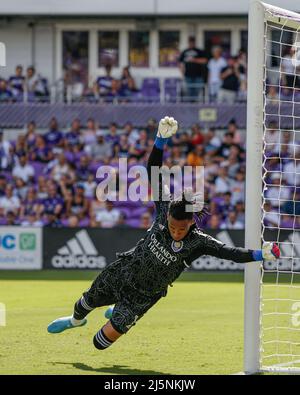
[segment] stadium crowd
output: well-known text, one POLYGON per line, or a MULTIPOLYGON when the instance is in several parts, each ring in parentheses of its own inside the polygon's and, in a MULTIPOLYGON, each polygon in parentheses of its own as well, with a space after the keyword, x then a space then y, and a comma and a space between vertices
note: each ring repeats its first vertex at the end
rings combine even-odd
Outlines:
MULTIPOLYGON (((20 134, 15 142, 4 140, 0 131, 0 225, 64 226, 86 226, 99 227, 130 226, 148 229, 153 219, 154 205, 151 201, 149 188, 149 200, 145 202, 121 201, 98 201, 96 193, 96 187, 100 181, 96 177, 97 168, 102 164, 114 166, 117 172, 119 158, 128 158, 128 167, 137 164, 145 166, 154 141, 157 125, 156 120, 150 119, 145 128, 138 130, 129 121, 121 128, 112 122, 108 129, 100 128, 93 119, 89 119, 86 125, 81 125, 79 118, 73 120, 70 130, 61 132, 57 120, 53 118, 46 133, 37 133, 34 121, 29 123, 25 134, 20 134)), ((205 198, 210 215, 203 220, 203 227, 215 229, 243 229, 245 217, 244 209, 245 193, 245 157, 244 134, 239 131, 233 118, 225 131, 219 134, 212 128, 205 131, 197 124, 192 125, 189 129, 180 131, 167 146, 164 153, 165 164, 169 166, 176 165, 205 166, 205 198)), ((299 185, 299 165, 297 164, 298 173, 293 167, 296 161, 290 160, 293 154, 290 150, 291 133, 284 133, 284 145, 279 146, 279 133, 275 125, 271 123, 267 137, 266 166, 268 170, 268 184, 265 222, 266 226, 277 226, 281 220, 281 227, 300 227, 300 220, 292 214, 300 214, 299 202, 292 202, 294 194, 299 197, 299 189, 295 190, 292 186, 299 185), (283 165, 286 171, 284 180, 281 171, 283 165)), ((295 155, 300 158, 299 151, 295 155)))
MULTIPOLYGON (((146 102, 182 102, 195 102, 226 103, 245 102, 247 91, 247 52, 241 48, 236 56, 226 54, 221 46, 214 46, 209 50, 197 48, 195 37, 189 36, 188 47, 180 53, 177 62, 181 77, 175 78, 144 78, 138 85, 131 71, 130 65, 123 68, 120 75, 116 75, 111 62, 107 61, 104 67, 105 72, 96 78, 90 86, 91 76, 84 75, 80 65, 80 59, 71 58, 64 67, 64 74, 62 92, 55 92, 56 97, 62 97, 66 101, 84 101, 96 103, 101 102, 107 103, 146 102)), ((32 101, 46 102, 50 100, 50 87, 47 79, 43 77, 41 73, 36 71, 34 66, 28 66, 24 75, 23 65, 17 65, 14 74, 7 79, 0 77, 0 102, 9 102, 32 101)), ((293 63, 295 48, 290 46, 282 47, 282 60, 279 65, 271 65, 266 80, 266 92, 268 103, 276 104, 279 98, 286 100, 298 100, 300 88, 299 67, 295 68, 293 63)), ((59 89, 57 83, 55 89, 59 89)))
MULTIPOLYGON (((160 102, 162 99, 166 101, 188 101, 188 102, 209 100, 210 102, 229 103, 246 100, 246 89, 247 59, 245 51, 240 50, 238 56, 231 56, 225 59, 222 48, 218 46, 213 47, 210 53, 196 47, 195 37, 189 37, 189 47, 181 53, 178 59, 178 65, 182 78, 167 78, 162 81, 158 78, 144 78, 139 88, 128 66, 123 68, 121 75, 114 75, 112 65, 108 62, 104 68, 105 73, 96 78, 91 87, 86 83, 91 78, 83 78, 72 62, 65 67, 64 74, 64 89, 63 96, 66 101, 70 93, 72 101, 81 100, 92 102, 124 102, 133 101, 160 102)), ((41 101, 50 101, 50 89, 48 81, 32 66, 27 67, 25 75, 22 65, 17 65, 14 74, 7 79, 0 78, 0 102, 41 101)))

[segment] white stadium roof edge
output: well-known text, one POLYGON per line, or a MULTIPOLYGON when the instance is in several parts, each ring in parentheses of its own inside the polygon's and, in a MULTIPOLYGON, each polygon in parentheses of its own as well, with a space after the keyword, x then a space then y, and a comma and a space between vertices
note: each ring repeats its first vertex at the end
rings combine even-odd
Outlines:
MULTIPOLYGON (((191 15, 189 16, 214 15, 248 15, 249 0, 210 0, 209 2, 202 0, 186 0, 182 1, 166 0, 149 0, 145 1, 137 0, 85 0, 84 2, 79 0, 11 0, 0 2, 0 16, 7 16, 11 15, 18 16, 27 16, 31 15, 54 16, 58 15, 71 16, 109 16, 113 15, 126 16, 144 15, 154 16, 191 15)), ((300 11, 300 7, 299 0, 270 0, 269 2, 273 5, 296 11, 300 11)))

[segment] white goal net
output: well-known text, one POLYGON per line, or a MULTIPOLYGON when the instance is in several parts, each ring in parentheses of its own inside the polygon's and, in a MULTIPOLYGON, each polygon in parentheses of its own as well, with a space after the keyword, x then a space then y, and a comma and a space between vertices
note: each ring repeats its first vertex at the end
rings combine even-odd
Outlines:
POLYGON ((268 241, 277 242, 281 251, 281 259, 274 262, 264 262, 261 268, 260 279, 259 328, 259 365, 258 370, 267 371, 300 372, 300 15, 292 12, 260 3, 263 14, 263 70, 262 74, 263 96, 262 100, 263 110, 261 114, 262 151, 261 230, 261 242, 268 241))
POLYGON ((264 101, 263 146, 262 241, 277 241, 281 251, 281 259, 275 263, 265 262, 262 269, 260 346, 261 360, 261 369, 287 370, 300 369, 300 232, 300 72, 300 15, 270 7, 265 7, 264 49, 265 54, 264 65, 264 101))

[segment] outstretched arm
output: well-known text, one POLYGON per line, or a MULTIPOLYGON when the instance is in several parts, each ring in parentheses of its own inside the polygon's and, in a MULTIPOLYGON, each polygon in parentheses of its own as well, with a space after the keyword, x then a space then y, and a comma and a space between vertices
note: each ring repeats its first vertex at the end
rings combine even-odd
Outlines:
POLYGON ((254 261, 271 260, 278 259, 280 256, 280 251, 278 246, 274 243, 264 243, 262 250, 254 250, 236 247, 230 247, 221 242, 206 234, 200 234, 199 237, 199 243, 197 247, 192 251, 191 256, 191 260, 197 259, 200 255, 207 255, 214 256, 218 258, 229 260, 240 263, 245 263, 254 261))
POLYGON ((163 199, 163 185, 162 178, 161 174, 160 174, 152 179, 152 171, 155 166, 158 172, 163 163, 163 152, 164 146, 168 141, 170 137, 176 133, 178 127, 177 122, 174 118, 166 117, 159 122, 159 126, 157 134, 153 148, 150 154, 148 162, 147 167, 148 178, 151 185, 157 212, 156 213, 157 217, 168 205, 167 201, 163 199))

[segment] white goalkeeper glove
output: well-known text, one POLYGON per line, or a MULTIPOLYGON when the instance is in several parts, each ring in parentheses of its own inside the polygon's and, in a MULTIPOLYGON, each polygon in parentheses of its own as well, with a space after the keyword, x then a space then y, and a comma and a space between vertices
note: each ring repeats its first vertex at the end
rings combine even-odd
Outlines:
POLYGON ((266 260, 270 261, 278 259, 280 256, 280 250, 277 244, 270 242, 266 242, 263 244, 262 251, 262 256, 264 260, 266 260))
POLYGON ((261 250, 257 250, 253 251, 253 256, 254 260, 259 261, 265 260, 269 261, 273 261, 279 258, 280 258, 280 250, 277 244, 270 242, 265 242, 261 250))
POLYGON ((160 120, 158 128, 157 137, 162 138, 168 138, 175 134, 176 134, 178 128, 178 124, 176 120, 172 117, 169 117, 167 116, 160 120))

